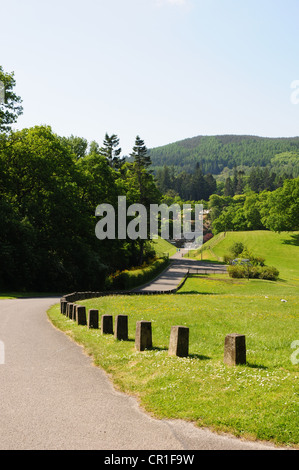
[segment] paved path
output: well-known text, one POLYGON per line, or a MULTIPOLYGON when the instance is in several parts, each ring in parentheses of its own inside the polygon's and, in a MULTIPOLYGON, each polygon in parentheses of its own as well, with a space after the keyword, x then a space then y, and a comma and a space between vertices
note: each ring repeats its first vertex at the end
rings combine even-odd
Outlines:
POLYGON ((54 328, 47 317, 46 311, 50 305, 57 302, 58 298, 34 298, 28 299, 0 300, 0 343, 5 349, 5 356, 0 363, 0 450, 66 449, 139 450, 190 450, 199 449, 266 450, 274 447, 257 443, 243 442, 237 439, 214 434, 207 430, 203 430, 183 421, 155 420, 143 412, 134 398, 116 391, 105 373, 100 369, 92 365, 91 359, 85 355, 81 347, 72 341, 63 333, 54 328))
POLYGON ((165 271, 154 280, 137 289, 133 290, 137 292, 146 291, 165 291, 175 289, 183 279, 188 271, 195 273, 223 273, 227 272, 226 266, 215 263, 209 263, 202 261, 194 260, 182 257, 188 250, 182 250, 170 258, 171 264, 165 271))

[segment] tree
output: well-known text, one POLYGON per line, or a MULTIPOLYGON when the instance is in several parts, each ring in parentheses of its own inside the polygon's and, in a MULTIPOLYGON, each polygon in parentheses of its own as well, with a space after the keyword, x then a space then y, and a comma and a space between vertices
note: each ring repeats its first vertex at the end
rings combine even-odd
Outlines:
POLYGON ((2 261, 11 259, 10 263, 0 267, 0 279, 6 287, 33 289, 39 291, 56 291, 99 288, 104 280, 105 272, 102 253, 99 251, 94 231, 95 222, 94 207, 91 213, 80 191, 80 185, 85 186, 88 182, 83 172, 79 172, 79 168, 69 148, 52 131, 50 127, 38 126, 33 128, 1 135, 0 144, 0 196, 1 200, 0 215, 5 222, 5 228, 0 237, 0 252, 2 261), (16 278, 14 274, 16 265, 22 267, 16 278), (26 254, 25 263, 22 253, 26 254), (11 283, 18 282, 18 286, 11 283))
POLYGON ((293 231, 299 229, 299 178, 296 179, 284 181, 283 187, 271 192, 262 193, 260 206, 261 218, 263 225, 272 231, 280 232, 283 231, 293 231))
POLYGON ((118 135, 112 134, 110 137, 106 132, 105 137, 105 138, 103 142, 103 146, 100 150, 100 154, 106 157, 108 162, 110 166, 116 169, 119 169, 123 163, 121 158, 119 156, 121 152, 121 148, 119 148, 119 140, 117 136, 118 135))
MULTIPOLYGON (((156 186, 153 176, 148 168, 151 164, 151 160, 143 140, 137 135, 132 153, 129 155, 135 160, 131 163, 127 163, 125 166, 126 172, 126 183, 128 190, 128 196, 133 195, 133 201, 141 204, 147 209, 147 213, 149 214, 150 204, 154 204, 160 202, 161 195, 156 186)), ((144 254, 146 246, 145 240, 139 239, 137 242, 139 246, 139 264, 142 264, 144 258, 144 254)), ((147 232, 149 236, 149 219, 148 221, 147 232)))
POLYGON ((230 252, 231 252, 234 258, 236 258, 244 251, 245 247, 243 243, 241 242, 235 242, 230 248, 230 252))
POLYGON ((258 194, 251 191, 246 194, 246 198, 244 206, 244 212, 247 222, 247 226, 249 230, 258 230, 265 229, 261 221, 260 208, 259 209, 260 204, 260 200, 258 194))
POLYGON ((136 137, 135 144, 133 147, 133 152, 129 155, 134 158, 134 162, 136 163, 138 167, 148 168, 151 164, 151 159, 148 153, 147 147, 146 146, 143 140, 137 135, 136 137))
POLYGON ((136 175, 137 176, 140 195, 139 203, 146 205, 147 200, 146 189, 146 184, 149 180, 150 173, 147 168, 151 165, 151 159, 148 153, 147 147, 145 145, 143 140, 137 135, 133 149, 132 153, 130 155, 134 160, 133 164, 136 175))
POLYGON ((84 138, 71 135, 70 137, 62 137, 62 142, 69 146, 69 147, 71 151, 75 156, 77 160, 84 157, 86 154, 88 143, 86 139, 84 138))
POLYGON ((15 94, 13 90, 16 84, 14 77, 14 73, 5 73, 1 65, 0 68, 0 132, 9 132, 11 125, 17 121, 18 116, 22 114, 23 110, 21 103, 22 101, 20 97, 15 94))
POLYGON ((197 201, 202 199, 206 199, 207 191, 207 184, 200 166, 197 162, 194 174, 192 175, 191 182, 191 199, 197 201))
POLYGON ((230 177, 228 177, 225 182, 224 192, 224 196, 234 196, 234 190, 232 181, 230 177))

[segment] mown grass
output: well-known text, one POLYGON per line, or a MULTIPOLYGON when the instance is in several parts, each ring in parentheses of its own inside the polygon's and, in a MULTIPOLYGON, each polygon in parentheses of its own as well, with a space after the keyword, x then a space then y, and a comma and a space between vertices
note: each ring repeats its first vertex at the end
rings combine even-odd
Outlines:
POLYGON ((6 292, 0 292, 0 300, 3 299, 8 299, 27 298, 46 297, 53 296, 58 297, 62 295, 62 293, 52 293, 46 292, 48 293, 41 292, 43 293, 35 292, 10 292, 4 291, 6 292))
POLYGON ((116 385, 123 391, 137 396, 145 409, 160 418, 179 418, 193 421, 200 426, 206 426, 217 431, 227 431, 241 437, 272 441, 277 444, 299 445, 298 365, 291 362, 291 344, 299 339, 298 322, 298 294, 289 292, 285 303, 281 303, 281 295, 267 290, 272 288, 267 281, 240 283, 193 277, 186 282, 180 294, 168 296, 121 296, 107 297, 80 302, 88 308, 98 308, 101 314, 128 314, 129 341, 116 341, 112 335, 102 336, 100 330, 89 330, 85 327, 79 326, 59 313, 58 305, 49 309, 49 317, 56 326, 69 334, 74 340, 83 345, 88 353, 93 357, 94 363, 107 371, 116 385), (245 334, 247 347, 247 365, 232 368, 223 364, 224 339, 226 335, 234 332, 245 334), (169 357, 168 352, 170 329, 172 325, 184 325, 190 328, 189 358, 169 357), (153 349, 142 353, 136 351, 134 345, 136 322, 143 319, 152 322, 153 338, 153 349), (187 294, 203 288, 205 294, 187 294), (258 286, 259 294, 253 290, 258 286))
POLYGON ((169 256, 170 257, 176 253, 176 247, 170 243, 168 241, 161 238, 157 238, 159 239, 152 240, 152 244, 156 252, 160 254, 168 254, 169 256))
POLYGON ((241 241, 256 255, 265 256, 267 264, 276 266, 280 272, 280 279, 276 282, 260 280, 231 279, 226 275, 203 276, 191 275, 176 295, 156 296, 112 296, 80 302, 88 308, 98 308, 100 314, 128 314, 129 341, 116 341, 112 335, 102 336, 100 330, 89 330, 85 327, 79 326, 59 313, 59 306, 52 307, 48 313, 53 323, 82 345, 93 358, 95 364, 108 372, 115 385, 125 392, 138 397, 142 406, 157 417, 189 420, 199 425, 218 431, 230 432, 240 437, 270 441, 280 445, 299 447, 299 348, 292 349, 295 341, 299 341, 299 270, 298 233, 273 234, 269 232, 229 233, 212 248, 219 257, 223 256, 234 241, 241 241), (228 367, 223 363, 224 339, 228 333, 246 334, 247 362, 246 366, 228 367), (170 330, 173 325, 184 325, 190 328, 189 356, 185 358, 169 357, 168 352, 170 330), (136 322, 143 319, 152 322, 153 340, 153 349, 141 353, 136 351, 134 345, 136 322))
MULTIPOLYGON (((286 280, 292 280, 299 288, 299 273, 298 269, 299 261, 299 232, 285 232, 277 233, 266 231, 251 231, 247 232, 227 232, 225 238, 220 233, 215 240, 211 238, 204 247, 207 249, 203 252, 203 259, 214 261, 220 259, 226 254, 228 254, 231 246, 236 242, 242 242, 253 255, 264 257, 266 265, 276 267, 280 272, 280 278, 286 280), (207 248, 212 245, 212 252, 207 248), (218 238, 219 242, 215 244, 218 238)), ((201 259, 201 254, 198 252, 193 252, 193 256, 198 259, 201 259)))

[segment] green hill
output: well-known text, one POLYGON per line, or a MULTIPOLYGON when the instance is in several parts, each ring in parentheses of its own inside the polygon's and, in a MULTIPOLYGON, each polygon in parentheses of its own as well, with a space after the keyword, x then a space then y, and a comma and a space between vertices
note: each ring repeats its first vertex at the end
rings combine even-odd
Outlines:
POLYGON ((268 166, 276 169, 277 173, 291 172, 294 178, 299 176, 299 137, 287 138, 272 138, 253 136, 221 135, 223 136, 198 136, 148 150, 152 161, 153 169, 156 171, 164 166, 174 167, 179 171, 193 172, 195 167, 196 163, 200 164, 204 173, 211 173, 218 176, 225 168, 232 169, 236 167, 250 168, 254 166, 268 166), (284 158, 279 158, 282 153, 284 158))
MULTIPOLYGON (((221 233, 204 245, 205 249, 203 259, 217 260, 221 260, 224 255, 228 254, 229 250, 233 243, 238 242, 242 242, 248 249, 252 253, 257 256, 261 256, 265 258, 265 263, 269 266, 275 266, 280 272, 280 278, 284 280, 289 281, 299 286, 299 232, 284 232, 278 233, 267 231, 251 231, 247 232, 227 232, 225 236, 221 233)), ((200 259, 201 255, 197 253, 196 257, 200 259)))
POLYGON ((158 240, 152 240, 152 243, 157 255, 167 255, 170 257, 176 253, 176 247, 174 246, 166 240, 161 238, 156 239, 158 240))

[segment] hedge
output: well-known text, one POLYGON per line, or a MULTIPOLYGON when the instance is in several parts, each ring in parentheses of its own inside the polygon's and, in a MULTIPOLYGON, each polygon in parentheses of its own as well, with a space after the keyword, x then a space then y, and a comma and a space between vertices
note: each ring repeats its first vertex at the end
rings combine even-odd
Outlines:
POLYGON ((105 286, 107 290, 123 290, 132 289, 139 286, 144 284, 150 281, 154 278, 160 273, 167 267, 169 263, 169 259, 165 257, 166 258, 161 258, 155 259, 148 265, 130 269, 131 270, 119 271, 110 275, 106 280, 106 284, 105 286))

